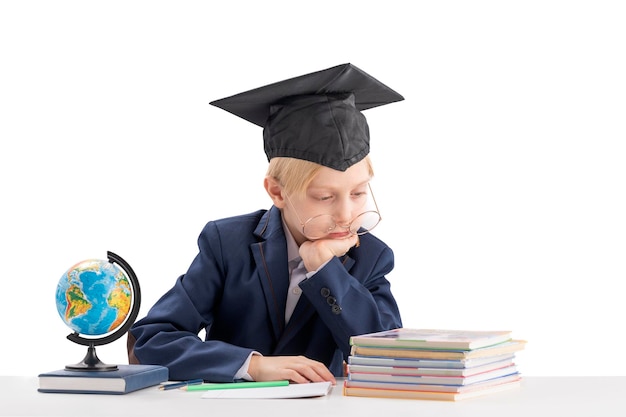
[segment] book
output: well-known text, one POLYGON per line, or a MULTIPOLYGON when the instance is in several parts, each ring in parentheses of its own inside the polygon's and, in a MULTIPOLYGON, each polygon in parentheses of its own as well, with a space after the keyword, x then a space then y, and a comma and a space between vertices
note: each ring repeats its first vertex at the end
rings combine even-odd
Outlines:
POLYGON ((412 384, 392 382, 361 381, 346 379, 344 383, 347 387, 378 389, 400 390, 411 391, 446 392, 456 393, 467 392, 473 390, 485 388, 500 384, 517 381, 521 380, 521 375, 517 372, 516 374, 508 375, 479 382, 469 385, 452 385, 430 384, 412 384))
POLYGON ((80 393, 103 394, 124 394, 159 384, 168 380, 169 375, 168 368, 156 365, 118 365, 118 369, 113 371, 72 371, 64 369, 39 374, 39 392, 54 393, 80 393))
POLYGON ((425 376, 462 376, 466 377, 501 368, 513 365, 513 359, 509 358, 503 360, 492 362, 477 366, 462 368, 421 367, 411 366, 392 366, 370 365, 363 365, 348 363, 347 368, 349 373, 370 373, 385 374, 402 375, 425 376))
POLYGON ((372 356, 360 356, 356 355, 348 357, 348 364, 372 366, 410 367, 421 368, 468 369, 489 364, 495 362, 505 360, 514 360, 515 354, 505 354, 481 358, 457 360, 431 359, 391 358, 372 356))
POLYGON ((458 401, 504 391, 516 388, 521 385, 521 379, 505 382, 479 388, 473 387, 470 389, 462 391, 450 392, 426 391, 412 390, 387 389, 365 388, 350 386, 348 381, 344 381, 343 392, 344 396, 382 398, 411 399, 449 401, 458 401))
POLYGON ((471 350, 432 350, 417 348, 409 348, 385 347, 381 346, 377 347, 353 345, 351 348, 351 355, 370 356, 397 358, 430 359, 459 360, 465 360, 513 353, 522 350, 527 342, 523 340, 513 340, 495 345, 471 350))
POLYGON ((469 376, 437 376, 427 375, 423 376, 413 375, 386 374, 380 373, 363 373, 351 372, 347 375, 349 380, 384 382, 391 382, 421 385, 427 384, 450 385, 468 385, 503 376, 517 374, 517 369, 516 365, 510 365, 505 367, 469 376))
POLYGON ((302 384, 289 384, 285 386, 265 387, 242 388, 228 389, 220 389, 210 390, 203 393, 202 398, 209 399, 274 399, 319 397, 328 395, 333 389, 331 382, 314 382, 302 384))
POLYGON ((377 346, 403 348, 421 348, 434 350, 443 349, 469 350, 481 348, 494 345, 511 340, 511 331, 500 331, 500 330, 488 331, 453 330, 396 328, 391 330, 353 336, 349 339, 352 345, 367 346, 377 346))

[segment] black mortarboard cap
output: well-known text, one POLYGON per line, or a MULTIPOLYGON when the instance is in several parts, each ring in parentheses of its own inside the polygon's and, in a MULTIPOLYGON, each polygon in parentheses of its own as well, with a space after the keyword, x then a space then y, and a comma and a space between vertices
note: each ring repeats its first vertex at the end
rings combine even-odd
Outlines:
POLYGON ((303 159, 342 171, 363 159, 369 152, 369 130, 366 119, 360 111, 402 100, 402 96, 355 66, 348 63, 275 83, 211 102, 210 104, 221 108, 263 128, 264 146, 268 160, 279 156, 303 159))

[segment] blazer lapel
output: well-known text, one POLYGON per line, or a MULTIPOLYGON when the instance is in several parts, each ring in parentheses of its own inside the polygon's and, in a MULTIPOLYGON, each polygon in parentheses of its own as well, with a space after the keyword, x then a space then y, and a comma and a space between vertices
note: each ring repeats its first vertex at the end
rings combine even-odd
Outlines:
POLYGON ((279 209, 272 207, 261 219, 255 233, 261 240, 257 243, 250 246, 256 263, 256 267, 266 302, 268 315, 271 321, 275 338, 278 342, 284 331, 284 318, 287 292, 289 283, 288 263, 286 249, 286 242, 279 209))

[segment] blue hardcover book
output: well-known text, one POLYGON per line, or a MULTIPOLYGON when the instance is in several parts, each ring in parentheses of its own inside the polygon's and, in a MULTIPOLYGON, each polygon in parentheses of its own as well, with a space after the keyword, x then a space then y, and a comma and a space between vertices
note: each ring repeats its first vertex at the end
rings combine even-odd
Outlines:
POLYGON ((118 369, 114 371, 71 371, 65 369, 39 374, 39 392, 54 393, 112 394, 123 394, 159 384, 168 380, 169 375, 168 368, 156 365, 118 365, 118 369))

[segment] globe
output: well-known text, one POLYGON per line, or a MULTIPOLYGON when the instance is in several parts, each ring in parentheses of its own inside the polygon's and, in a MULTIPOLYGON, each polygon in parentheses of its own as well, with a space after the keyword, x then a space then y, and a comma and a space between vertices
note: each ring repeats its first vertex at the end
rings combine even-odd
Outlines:
POLYGON ((118 255, 107 251, 108 260, 90 259, 76 263, 61 276, 56 289, 56 308, 63 321, 74 332, 66 337, 76 343, 88 346, 88 353, 80 363, 65 366, 68 370, 102 371, 118 369, 116 365, 105 365, 96 355, 95 346, 112 342, 126 333, 136 318, 140 307, 140 290, 137 278, 129 264, 118 255))
POLYGON ((132 299, 132 292, 129 280, 124 272, 115 264, 105 260, 89 259, 78 263, 66 271, 60 279, 57 287, 56 296, 57 311, 67 326, 78 333, 91 336, 106 334, 112 332, 122 325, 131 309, 132 299))

